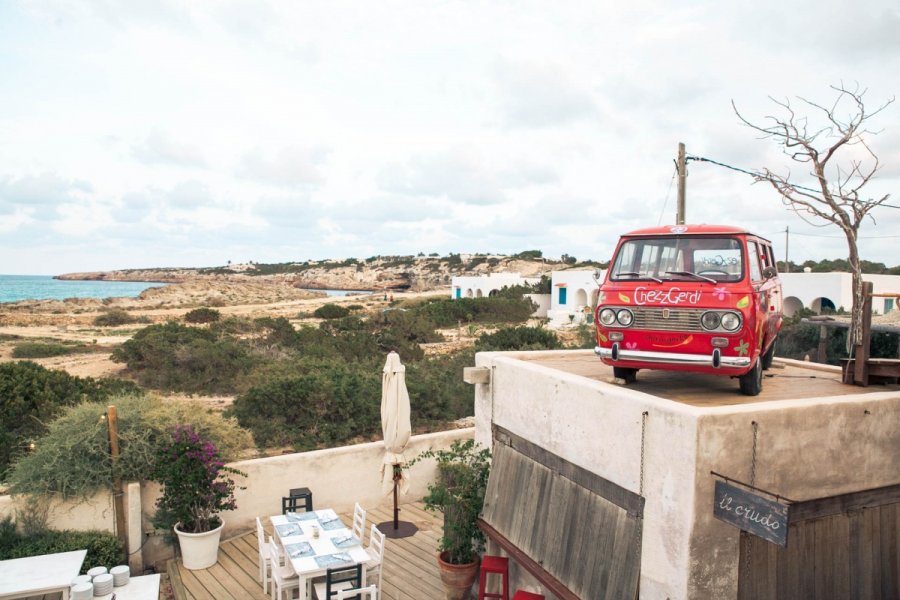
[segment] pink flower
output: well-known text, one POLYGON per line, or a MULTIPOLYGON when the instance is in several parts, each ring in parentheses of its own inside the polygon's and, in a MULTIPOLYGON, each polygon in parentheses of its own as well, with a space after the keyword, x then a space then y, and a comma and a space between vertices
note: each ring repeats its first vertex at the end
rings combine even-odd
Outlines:
POLYGON ((720 301, 725 300, 726 296, 726 287, 717 287, 713 289, 713 295, 720 301))

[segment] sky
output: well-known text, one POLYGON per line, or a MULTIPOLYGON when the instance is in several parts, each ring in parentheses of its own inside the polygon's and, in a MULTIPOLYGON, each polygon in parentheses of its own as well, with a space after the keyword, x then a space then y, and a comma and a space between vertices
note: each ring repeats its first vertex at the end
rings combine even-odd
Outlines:
MULTIPOLYGON (((608 261, 621 232, 675 222, 674 160, 681 141, 688 153, 752 171, 767 167, 811 186, 807 166, 791 162, 775 144, 740 123, 731 104, 754 123, 778 112, 771 99, 788 100, 799 115, 816 116, 799 97, 829 106, 836 96, 830 85, 860 86, 870 112, 893 97, 900 87, 900 7, 895 0, 761 0, 751 3, 641 1, 429 0, 342 1, 8 0, 0 1, 0 274, 42 274, 152 267, 193 267, 391 255, 543 251, 544 255, 608 261)), ((847 257, 844 235, 835 226, 816 227, 785 208, 777 192, 746 175, 704 161, 688 163, 686 222, 742 225, 774 241, 777 256, 795 261, 847 257)), ((900 102, 872 118, 868 141, 883 167, 862 193, 900 207, 900 102)), ((900 265, 900 208, 880 207, 862 227, 859 244, 863 259, 900 265)), ((859 156, 857 146, 837 162, 846 168, 859 156)))

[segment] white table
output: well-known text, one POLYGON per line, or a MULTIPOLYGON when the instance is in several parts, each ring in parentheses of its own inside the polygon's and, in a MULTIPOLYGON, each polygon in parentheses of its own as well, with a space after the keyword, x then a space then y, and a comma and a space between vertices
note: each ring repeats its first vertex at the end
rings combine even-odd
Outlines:
POLYGON ((0 599, 24 598, 35 595, 57 592, 62 592, 62 600, 68 600, 71 582, 79 573, 86 556, 87 550, 81 550, 0 561, 0 599))
POLYGON ((284 548, 286 558, 300 579, 300 600, 307 598, 308 584, 313 578, 326 575, 328 566, 320 566, 316 559, 335 554, 344 553, 349 555, 351 561, 332 566, 352 566, 356 564, 363 564, 362 584, 365 585, 365 563, 372 559, 362 545, 362 540, 355 540, 353 544, 337 547, 333 542, 351 536, 351 532, 340 520, 337 514, 331 508, 307 513, 297 513, 294 518, 287 515, 278 515, 270 517, 275 533, 275 537, 284 548), (291 546, 307 542, 311 547, 313 555, 290 557, 291 546), (330 519, 338 519, 339 527, 327 530, 325 522, 330 519), (294 525, 299 526, 301 533, 286 532, 285 526, 290 528, 294 525), (319 537, 314 539, 312 532, 312 525, 319 527, 319 537), (315 519, 305 516, 315 514, 315 519), (287 535, 281 535, 284 531, 287 535))
POLYGON ((159 600, 160 573, 142 576, 133 576, 129 578, 129 583, 124 586, 114 587, 113 593, 101 596, 95 596, 93 600, 111 600, 114 593, 117 600, 159 600))

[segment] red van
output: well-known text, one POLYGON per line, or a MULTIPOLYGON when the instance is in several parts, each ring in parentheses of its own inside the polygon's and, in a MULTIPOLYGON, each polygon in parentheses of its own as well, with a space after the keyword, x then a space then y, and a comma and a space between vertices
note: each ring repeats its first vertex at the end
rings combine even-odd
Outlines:
POLYGON ((679 225, 638 230, 622 235, 600 290, 595 315, 597 345, 595 351, 605 363, 613 366, 615 376, 631 383, 640 369, 664 369, 719 374, 739 378, 741 393, 753 396, 761 393, 762 371, 769 368, 773 359, 776 337, 782 326, 782 296, 771 241, 737 227, 706 225, 679 225))

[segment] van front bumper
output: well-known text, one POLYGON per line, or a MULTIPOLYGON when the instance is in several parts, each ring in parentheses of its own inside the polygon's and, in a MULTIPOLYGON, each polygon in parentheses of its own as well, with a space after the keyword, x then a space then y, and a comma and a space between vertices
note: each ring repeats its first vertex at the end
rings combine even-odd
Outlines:
POLYGON ((717 349, 709 354, 694 354, 659 352, 621 349, 616 342, 611 348, 595 347, 594 352, 602 359, 613 362, 624 361, 631 361, 660 364, 692 366, 739 368, 748 368, 751 364, 751 358, 747 356, 722 356, 717 349))

